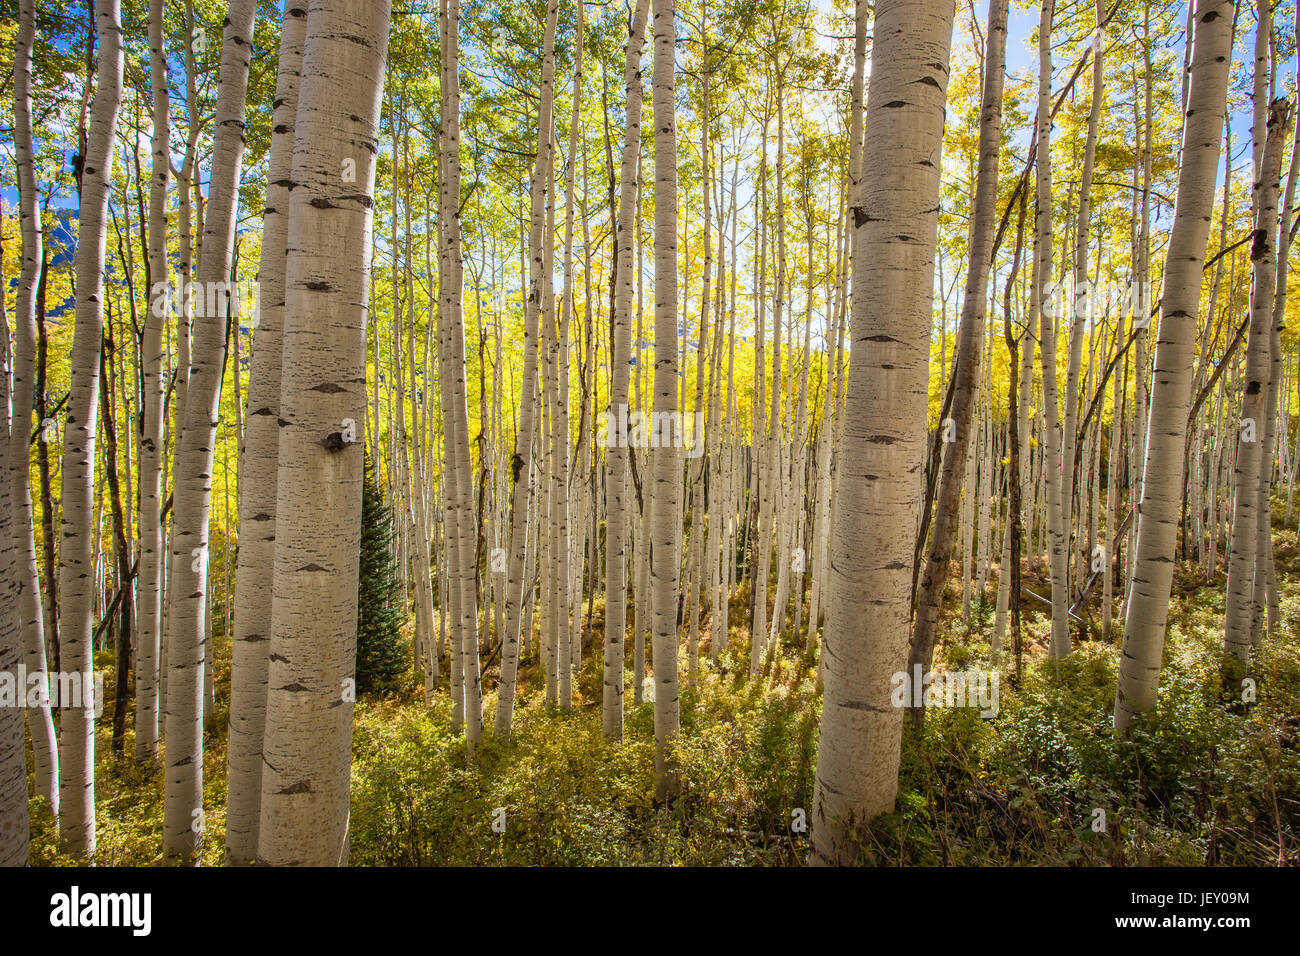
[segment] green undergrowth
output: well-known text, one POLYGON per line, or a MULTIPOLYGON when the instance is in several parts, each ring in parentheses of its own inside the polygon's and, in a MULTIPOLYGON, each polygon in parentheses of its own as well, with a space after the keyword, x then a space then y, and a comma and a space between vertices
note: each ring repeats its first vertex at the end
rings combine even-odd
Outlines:
MULTIPOLYGON (((1222 576, 1205 585, 1189 573, 1176 582, 1158 707, 1123 741, 1110 732, 1119 648, 1101 640, 1080 641, 1068 659, 1052 664, 1042 651, 1047 619, 1026 613, 1024 674, 1016 687, 1008 652, 1002 660, 998 714, 986 721, 973 709, 929 709, 923 730, 905 727, 897 806, 860 832, 862 862, 886 865, 1074 864, 1099 865, 1286 864, 1300 862, 1296 828, 1300 818, 1300 562, 1292 533, 1276 538, 1283 621, 1252 671, 1256 700, 1244 704, 1236 684, 1225 687, 1222 675, 1222 576)), ((814 657, 793 641, 760 680, 748 680, 748 601, 742 592, 732 600, 730 646, 716 663, 709 659, 708 618, 695 686, 682 682, 681 731, 675 746, 682 794, 669 804, 654 800, 653 703, 634 703, 630 670, 623 742, 609 742, 602 733, 599 696, 602 609, 597 605, 571 712, 547 706, 537 664, 526 657, 512 733, 507 740, 492 735, 496 693, 484 694, 485 735, 470 759, 462 734, 453 733, 445 689, 427 707, 414 676, 389 697, 362 697, 356 708, 352 776, 351 863, 358 865, 792 865, 803 860, 811 814, 820 701, 814 657)), ((160 862, 162 776, 133 765, 129 727, 124 759, 111 755, 107 720, 99 728, 98 863, 148 865, 160 862)), ((217 668, 219 705, 206 736, 204 865, 220 864, 224 834, 226 673, 217 668)), ((969 626, 950 611, 937 653, 940 668, 986 667, 993 616, 986 602, 975 603, 969 626)), ((33 863, 65 864, 48 812, 34 812, 33 863)))

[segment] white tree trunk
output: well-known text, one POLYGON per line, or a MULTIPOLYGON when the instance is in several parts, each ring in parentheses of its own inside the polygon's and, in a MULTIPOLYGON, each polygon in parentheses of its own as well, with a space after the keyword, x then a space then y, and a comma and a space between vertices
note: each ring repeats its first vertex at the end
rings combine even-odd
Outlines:
MULTIPOLYGON (((655 338, 654 415, 678 416, 677 277, 677 175, 674 54, 675 48, 674 0, 653 0, 654 52, 652 88, 653 94, 655 178, 654 201, 655 229, 655 338)), ((681 478, 679 448, 674 445, 650 450, 652 519, 650 525, 650 570, 653 613, 652 661, 654 676, 654 721, 656 764, 656 796, 660 801, 674 798, 680 790, 676 767, 671 753, 679 727, 677 599, 679 583, 677 547, 682 532, 678 517, 681 478)), ((673 430, 680 442, 680 425, 673 430)))
MULTIPOLYGON (((30 447, 27 436, 31 433, 37 340, 35 295, 44 260, 43 233, 35 178, 30 87, 35 16, 32 0, 21 0, 19 28, 14 53, 14 142, 22 241, 21 270, 17 286, 14 322, 15 344, 12 360, 12 411, 10 452, 0 460, 0 483, 7 484, 11 497, 14 574, 17 591, 12 601, 17 613, 22 657, 28 676, 48 681, 42 592, 36 554, 30 482, 30 447)), ((56 818, 59 810, 59 770, 57 742, 47 693, 36 705, 24 708, 31 739, 36 796, 44 798, 56 818)))
POLYGON ((1238 422, 1238 445, 1233 477, 1234 507, 1232 517, 1225 616, 1225 651, 1243 664, 1249 662, 1254 645, 1252 630, 1255 612, 1257 540, 1261 526, 1259 484, 1271 477, 1261 473, 1266 426, 1267 398, 1271 373, 1271 344, 1277 261, 1278 195, 1282 150, 1286 132, 1288 104, 1280 98, 1269 109, 1259 176, 1255 184, 1256 197, 1255 226, 1251 252, 1254 273, 1250 299, 1250 323, 1246 347, 1245 385, 1238 422))
POLYGON ((554 49, 559 0, 548 0, 544 38, 539 110, 538 149, 530 187, 529 290, 525 311, 525 334, 522 385, 523 400, 520 407, 515 454, 511 464, 511 515, 508 578, 497 715, 494 730, 495 735, 508 738, 512 728, 517 672, 520 653, 520 629, 527 584, 524 574, 528 544, 527 517, 534 494, 532 461, 536 406, 532 396, 537 372, 539 319, 544 275, 549 277, 549 264, 543 264, 544 207, 553 159, 554 49))
POLYGON ((200 305, 196 305, 184 426, 178 440, 174 478, 167 637, 169 646, 163 843, 166 857, 189 862, 194 858, 202 841, 202 733, 205 671, 211 667, 210 632, 206 625, 212 471, 221 393, 227 295, 239 194, 238 185, 244 142, 245 99, 256 3, 252 0, 232 0, 225 22, 206 219, 199 268, 200 305))
POLYGON ((1234 0, 1200 0, 1197 11, 1191 82, 1181 154, 1177 200, 1165 268, 1140 506, 1137 515, 1137 544, 1125 608, 1124 642, 1120 662, 1114 721, 1116 733, 1126 733, 1136 715, 1154 708, 1160 672, 1171 586, 1183 482, 1183 469, 1196 327, 1199 320, 1202 272, 1211 218, 1229 69, 1234 0))
POLYGON ((360 520, 363 467, 367 323, 374 179, 389 22, 388 0, 310 0, 294 138, 282 357, 283 361, 273 604, 258 861, 270 865, 340 865, 347 860, 360 520))
POLYGON ((304 0, 290 1, 285 7, 282 22, 266 200, 259 281, 259 319, 254 338, 238 498, 240 535, 237 562, 228 744, 228 787, 226 828, 226 859, 232 864, 251 864, 257 858, 272 607, 277 499, 277 477, 285 288, 294 130, 307 11, 304 0))
MULTIPOLYGON (((923 465, 934 259, 938 220, 939 167, 934 160, 941 148, 954 7, 943 0, 877 0, 870 89, 866 115, 863 168, 871 174, 851 206, 855 231, 851 351, 842 452, 845 460, 838 481, 827 622, 824 635, 825 687, 818 749, 810 863, 852 863, 857 829, 895 804, 903 712, 891 705, 891 675, 905 666, 910 628, 910 584, 920 491, 916 477, 923 465)), ((866 3, 858 3, 857 16, 866 16, 866 3)))
POLYGON ((92 640, 95 595, 93 533, 94 524, 93 497, 100 354, 102 348, 105 241, 116 122, 121 98, 123 51, 119 0, 102 0, 95 8, 98 66, 86 156, 83 163, 75 265, 76 283, 76 328, 70 360, 71 377, 62 476, 59 569, 61 663, 63 672, 79 675, 83 706, 68 706, 60 700, 60 836, 63 849, 81 858, 94 859, 95 847, 93 675, 92 640))

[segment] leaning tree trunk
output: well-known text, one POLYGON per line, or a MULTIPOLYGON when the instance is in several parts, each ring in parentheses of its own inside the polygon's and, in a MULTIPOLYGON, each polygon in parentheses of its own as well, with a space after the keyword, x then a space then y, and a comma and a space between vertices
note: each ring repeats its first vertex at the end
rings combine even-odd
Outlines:
POLYGON ((1262 450, 1271 366, 1271 331, 1277 264, 1278 191, 1288 111, 1287 101, 1279 98, 1269 108, 1259 177, 1256 182, 1256 214, 1251 250, 1254 274, 1251 290, 1249 327, 1246 350, 1245 387, 1242 397, 1236 462, 1232 475, 1234 500, 1228 568, 1224 649, 1243 665, 1250 660, 1253 645, 1252 630, 1254 616, 1257 537, 1260 528, 1259 519, 1262 450))
POLYGON ((285 284, 294 131, 307 11, 305 0, 287 3, 283 14, 263 228, 262 256, 259 271, 259 320, 254 335, 245 430, 239 477, 239 525, 242 532, 237 552, 228 745, 228 787, 226 827, 226 860, 235 865, 255 862, 257 854, 266 709, 277 503, 277 480, 285 284))
MULTIPOLYGON (((920 504, 917 477, 924 463, 929 345, 940 170, 933 160, 941 151, 954 5, 945 0, 877 0, 862 168, 870 175, 851 207, 855 231, 851 347, 842 450, 823 653, 825 667, 810 862, 837 865, 855 860, 855 830, 895 805, 903 712, 891 705, 891 676, 906 664, 910 626, 911 565, 920 504)), ((865 4, 858 3, 857 16, 865 16, 865 4)))
MULTIPOLYGON (((610 362, 612 375, 609 396, 609 413, 614 422, 627 409, 631 363, 630 313, 633 293, 632 258, 635 242, 633 237, 642 105, 641 53, 644 42, 649 0, 637 0, 625 53, 626 127, 621 164, 614 279, 615 298, 610 362)), ((607 449, 609 471, 606 486, 606 542, 605 639, 603 669, 602 731, 609 739, 622 739, 623 729, 624 670, 627 598, 628 517, 631 511, 629 496, 628 448, 616 439, 607 449)), ((642 674, 633 675, 639 683, 642 674)))
POLYGON ((1212 214, 1229 70, 1234 0, 1200 0, 1197 8, 1191 82, 1184 127, 1177 197, 1164 276, 1145 458, 1135 555, 1125 608, 1125 625, 1114 717, 1115 732, 1127 733, 1135 715, 1151 710, 1155 704, 1162 659, 1183 482, 1183 470, 1196 329, 1199 321, 1202 273, 1212 214))
MULTIPOLYGON (((37 343, 36 292, 45 265, 41 219, 34 170, 30 85, 35 18, 33 0, 22 0, 14 60, 14 142, 22 241, 21 271, 16 291, 15 346, 12 361, 12 411, 10 452, 0 460, 0 482, 8 481, 11 497, 14 572, 17 591, 12 604, 17 610, 21 650, 27 674, 48 681, 42 592, 36 554, 30 480, 30 447, 26 437, 31 431, 37 343)), ((57 742, 48 698, 45 694, 40 702, 24 709, 32 743, 36 795, 45 798, 56 818, 59 810, 59 774, 57 742)))
POLYGON ((369 305, 371 230, 380 107, 389 30, 389 0, 310 0, 293 153, 284 313, 274 583, 258 860, 269 865, 340 865, 347 861, 358 570, 366 400, 366 322, 369 305))
POLYGON ((654 677, 654 724, 656 763, 656 795, 659 800, 673 799, 678 793, 677 769, 671 753, 679 726, 677 601, 679 582, 677 544, 681 531, 678 513, 681 478, 678 449, 682 434, 678 420, 677 261, 677 172, 674 62, 675 26, 674 0, 653 0, 654 52, 652 85, 655 171, 654 209, 655 225, 655 333, 654 418, 670 422, 674 442, 664 443, 649 452, 652 479, 651 492, 650 564, 652 617, 652 665, 654 677))
POLYGON ((61 666, 64 673, 76 675, 83 696, 73 707, 61 699, 60 831, 62 848, 82 858, 93 859, 95 849, 93 673, 94 556, 92 547, 93 499, 100 352, 102 347, 104 257, 115 126, 121 98, 123 55, 119 0, 102 0, 95 9, 98 57, 96 88, 90 116, 90 130, 82 170, 77 250, 75 254, 76 316, 74 342, 70 358, 70 379, 62 479, 59 567, 61 666))
MULTIPOLYGON (((963 474, 969 449, 988 301, 988 284, 995 228, 1008 8, 1008 0, 992 0, 986 34, 985 69, 979 141, 979 162, 974 200, 969 263, 953 373, 953 391, 949 420, 940 426, 953 437, 946 443, 935 510, 935 524, 918 599, 908 669, 929 669, 958 516, 963 474)), ((924 712, 914 700, 918 721, 924 712)))
POLYGON ((199 296, 192 333, 188 392, 173 474, 172 542, 168 574, 166 740, 163 841, 166 858, 190 862, 197 856, 203 832, 202 751, 205 672, 212 664, 205 610, 207 604, 211 486, 224 360, 226 315, 244 133, 245 102, 256 0, 231 0, 224 27, 211 169, 199 267, 199 296))
MULTIPOLYGON (((22 709, 17 698, 27 690, 12 678, 18 673, 21 659, 21 627, 18 617, 6 612, 0 616, 0 674, 7 678, 10 687, 0 692, 0 867, 26 866, 29 861, 30 828, 22 709)), ((13 607, 18 594, 16 541, 10 482, 0 481, 0 600, 5 608, 13 607)), ((25 428, 11 430, 9 327, 5 300, 0 296, 0 449, 1 461, 8 461, 13 442, 27 447, 25 428)), ((23 59, 23 45, 30 51, 33 19, 29 3, 25 3, 15 62, 23 59)), ((0 280, 4 269, 0 264, 0 280)))

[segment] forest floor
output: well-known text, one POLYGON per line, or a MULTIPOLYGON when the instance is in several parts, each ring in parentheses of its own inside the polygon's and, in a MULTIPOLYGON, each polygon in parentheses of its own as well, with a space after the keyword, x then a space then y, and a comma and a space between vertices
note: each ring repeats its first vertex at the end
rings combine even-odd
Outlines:
MULTIPOLYGON (((1247 705, 1221 679, 1223 580, 1180 571, 1175 584, 1158 710, 1126 741, 1110 732, 1119 647, 1100 640, 1080 641, 1068 659, 1053 665, 1045 656, 1049 624, 1039 607, 1024 605, 1025 658, 1018 683, 1011 654, 1003 653, 997 715, 984 720, 974 708, 930 708, 921 731, 906 721, 897 811, 877 818, 862 834, 862 861, 877 864, 1283 865, 1300 863, 1300 553, 1294 529, 1274 525, 1282 620, 1253 669, 1257 700, 1247 705)), ((513 737, 501 742, 486 733, 470 764, 462 735, 452 734, 446 690, 427 708, 415 676, 393 696, 358 700, 353 743, 351 861, 353 865, 793 865, 803 860, 812 805, 820 696, 814 659, 792 643, 761 681, 748 681, 748 593, 733 598, 731 644, 715 666, 708 661, 707 627, 696 686, 683 682, 678 756, 684 793, 669 807, 654 804, 653 704, 626 698, 625 740, 613 745, 601 734, 599 602, 569 713, 545 706, 540 667, 524 658, 513 737)), ((98 865, 151 865, 160 862, 163 777, 133 763, 129 725, 123 758, 111 753, 109 707, 98 726, 98 865)), ((218 634, 217 707, 206 732, 204 782, 207 815, 201 863, 218 866, 223 859, 229 645, 218 634)), ((968 625, 961 618, 957 585, 935 664, 948 671, 987 666, 995 589, 973 607, 968 625)), ((63 865, 52 818, 43 804, 33 809, 33 864, 63 865)), ((483 697, 489 732, 497 698, 492 691, 483 697)), ((1026 567, 1026 584, 1044 593, 1042 577, 1026 567)))

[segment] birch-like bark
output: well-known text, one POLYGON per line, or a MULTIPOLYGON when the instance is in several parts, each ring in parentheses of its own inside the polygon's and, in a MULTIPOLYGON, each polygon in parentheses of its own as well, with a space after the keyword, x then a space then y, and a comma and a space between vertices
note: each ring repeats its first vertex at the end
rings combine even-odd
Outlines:
POLYGON ((439 321, 444 347, 440 352, 443 371, 440 390, 444 422, 444 479, 449 485, 450 508, 446 542, 454 587, 458 587, 457 617, 451 638, 460 650, 463 680, 467 742, 471 753, 482 733, 482 715, 478 644, 476 578, 476 531, 465 375, 465 352, 462 307, 463 270, 460 222, 460 170, 459 147, 460 100, 458 66, 459 40, 459 0, 444 0, 442 63, 443 122, 441 128, 441 155, 442 177, 440 186, 442 243, 440 266, 439 321))
MULTIPOLYGON (((30 85, 35 21, 33 0, 21 0, 13 66, 14 96, 14 149, 22 243, 21 269, 15 293, 14 348, 11 363, 11 437, 9 454, 0 460, 0 483, 9 485, 15 592, 12 605, 16 610, 21 654, 28 675, 48 684, 45 629, 40 578, 37 562, 30 480, 30 447, 26 437, 32 430, 33 395, 36 385, 37 321, 37 287, 45 267, 42 225, 35 178, 30 85)), ((58 746, 47 692, 41 694, 35 705, 28 704, 24 711, 33 749, 35 795, 45 799, 56 818, 59 810, 59 777, 58 746)))
POLYGON ((168 684, 165 708, 166 738, 163 844, 167 858, 192 862, 201 843, 203 827, 202 746, 205 671, 211 667, 210 633, 204 622, 208 588, 209 524, 215 441, 219 414, 229 280, 239 194, 238 186, 244 142, 245 103, 256 3, 252 0, 232 0, 225 20, 204 236, 199 259, 200 305, 196 305, 184 423, 178 442, 174 477, 171 555, 169 559, 168 644, 168 684))
POLYGON ((1249 662, 1253 648, 1252 626, 1255 614, 1257 539, 1259 533, 1260 483, 1271 477, 1261 473, 1268 393, 1271 374, 1271 339, 1277 263, 1278 196, 1282 153, 1288 118, 1288 103, 1279 98, 1269 107, 1259 177, 1254 185, 1256 209, 1251 254, 1254 274, 1250 294, 1250 322, 1246 347, 1245 384, 1238 423, 1238 444, 1232 484, 1234 497, 1228 565, 1224 650, 1242 664, 1249 662))
MULTIPOLYGON (((29 861, 30 827, 22 710, 15 699, 0 700, 0 867, 26 867, 29 861)), ((0 599, 6 608, 12 607, 18 599, 18 569, 12 487, 9 481, 0 481, 0 599)), ((11 415, 9 327, 6 303, 0 295, 0 455, 3 462, 9 461, 13 442, 27 447, 25 428, 11 430, 11 415)), ((0 674, 11 680, 19 671, 22 654, 20 619, 11 613, 0 614, 0 674)), ((29 71, 33 15, 29 3, 24 3, 14 65, 25 59, 29 71)), ((26 694, 26 688, 15 681, 6 694, 26 694)), ((0 263, 0 281, 4 271, 0 263)))
POLYGON ((524 576, 528 541, 528 513, 534 493, 532 460, 536 413, 533 390, 537 374, 539 317, 542 301, 542 286, 550 271, 543 263, 543 240, 546 194, 553 162, 554 50, 559 0, 548 0, 544 39, 538 114, 538 148, 530 187, 529 290, 525 308, 522 385, 523 394, 516 433, 516 449, 511 464, 511 511, 508 577, 498 704, 494 735, 509 737, 512 727, 526 581, 524 576))
POLYGON ((851 352, 837 493, 842 499, 835 516, 828 613, 824 637, 825 687, 818 748, 810 862, 823 864, 852 863, 856 854, 855 831, 895 804, 903 712, 891 704, 892 675, 906 664, 910 626, 911 569, 920 502, 918 476, 924 460, 934 258, 938 223, 939 167, 954 7, 945 0, 877 0, 871 78, 865 125, 863 168, 871 174, 851 208, 855 230, 851 352))
MULTIPOLYGON (((162 630, 162 581, 164 564, 162 467, 165 448, 163 419, 165 398, 164 359, 164 323, 167 312, 155 299, 151 288, 150 308, 146 312, 141 343, 141 376, 142 410, 140 442, 140 495, 137 645, 135 675, 135 755, 138 762, 152 763, 158 759, 159 725, 159 670, 162 630)), ((152 150, 147 241, 149 277, 159 291, 165 292, 171 288, 167 238, 168 215, 167 194, 171 170, 170 151, 170 101, 166 67, 163 0, 150 0, 149 24, 150 74, 152 97, 152 150)))
POLYGON ((1202 272, 1211 220, 1227 90, 1234 0, 1200 0, 1197 10, 1191 80, 1184 126, 1178 189, 1164 277, 1140 504, 1137 515, 1137 545, 1125 608, 1124 642, 1120 661, 1114 721, 1115 733, 1127 733, 1134 717, 1155 707, 1167 619, 1180 503, 1196 329, 1199 322, 1202 272))
POLYGON ((94 526, 93 496, 100 353, 102 348, 105 242, 113 157, 113 140, 121 97, 123 65, 123 48, 119 0, 101 0, 94 10, 99 55, 86 155, 82 167, 77 249, 75 254, 76 312, 74 341, 70 359, 70 381, 62 474, 59 569, 61 669, 76 676, 83 693, 77 707, 60 700, 60 840, 62 849, 88 861, 94 858, 95 848, 93 673, 92 642, 95 593, 92 530, 94 526))
MULTIPOLYGON (((672 423, 678 419, 677 173, 675 95, 675 0, 653 0, 654 52, 652 86, 654 129, 655 327, 654 418, 672 423)), ((675 798, 680 787, 672 750, 679 727, 677 599, 679 583, 677 544, 682 532, 678 517, 681 476, 679 460, 680 425, 668 425, 676 441, 656 448, 650 451, 652 518, 650 529, 650 566, 652 614, 652 662, 655 688, 654 713, 656 797, 661 801, 675 798)))
MULTIPOLYGON (((945 443, 931 543, 921 581, 909 659, 909 673, 919 666, 925 671, 931 666, 935 634, 947 580, 962 487, 962 475, 969 451, 987 307, 989 275, 997 213, 997 190, 1008 10, 1008 0, 991 0, 986 36, 979 144, 979 159, 970 236, 970 255, 953 374, 953 395, 950 407, 950 421, 940 425, 953 439, 945 443)), ((918 723, 925 712, 918 706, 914 711, 918 723)))
MULTIPOLYGON (((641 55, 644 44, 649 0, 638 0, 631 20, 625 54, 626 122, 621 164, 615 259, 613 332, 611 341, 609 413, 614 420, 628 406, 631 363, 631 313, 633 290, 633 260, 637 189, 637 164, 640 148, 642 100, 641 55)), ((602 678, 603 683, 602 730, 609 739, 622 739, 623 729, 624 670, 627 599, 629 516, 633 515, 628 468, 628 450, 624 443, 614 440, 607 449, 609 471, 606 486, 606 540, 605 639, 602 678)), ((642 674, 634 674, 637 699, 642 674)))
POLYGON ((258 863, 273 865, 340 865, 347 861, 359 545, 364 446, 366 349, 374 179, 390 10, 388 0, 310 0, 294 134, 285 294, 273 606, 258 851, 258 863))
POLYGON ((289 0, 282 17, 273 124, 268 166, 259 283, 258 323, 254 336, 238 497, 240 537, 237 559, 228 741, 228 789, 226 815, 226 860, 233 864, 249 864, 256 861, 266 712, 277 506, 277 480, 284 311, 293 145, 307 9, 304 0, 289 0))
POLYGON ((1040 357, 1043 379, 1042 387, 1045 441, 1042 456, 1046 503, 1052 601, 1051 657, 1062 657, 1070 652, 1068 561, 1067 503, 1063 497, 1063 434, 1058 403, 1056 328, 1052 276, 1053 238, 1052 207, 1052 172, 1050 159, 1052 58, 1050 41, 1056 0, 1042 0, 1039 27, 1039 87, 1038 91, 1035 218, 1037 238, 1037 265, 1034 294, 1040 318, 1040 357))

